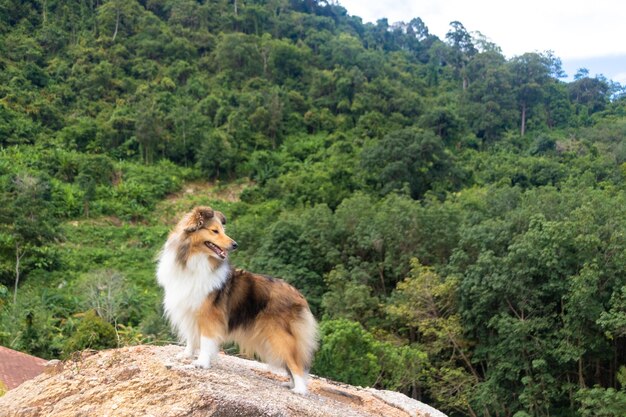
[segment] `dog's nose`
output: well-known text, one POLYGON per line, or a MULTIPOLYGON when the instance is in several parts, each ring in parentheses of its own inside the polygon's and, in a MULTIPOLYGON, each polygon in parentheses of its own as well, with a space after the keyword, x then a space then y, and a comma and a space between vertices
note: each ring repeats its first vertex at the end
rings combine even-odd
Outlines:
POLYGON ((238 247, 237 241, 236 243, 234 240, 231 246, 231 250, 236 250, 238 247))

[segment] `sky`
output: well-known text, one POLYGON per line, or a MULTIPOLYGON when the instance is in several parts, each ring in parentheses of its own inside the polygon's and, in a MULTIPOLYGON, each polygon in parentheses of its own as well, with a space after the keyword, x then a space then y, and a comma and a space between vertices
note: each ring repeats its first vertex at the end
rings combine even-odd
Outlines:
POLYGON ((528 52, 541 52, 550 50, 562 60, 564 70, 570 80, 580 67, 588 68, 591 77, 600 74, 626 85, 626 1, 618 0, 474 0, 339 0, 340 4, 347 9, 349 14, 361 17, 364 22, 373 22, 386 16, 390 24, 400 21, 408 22, 415 17, 420 17, 432 33, 443 40, 450 27, 449 23, 456 20, 461 22, 469 32, 478 31, 501 48, 507 59, 528 52))

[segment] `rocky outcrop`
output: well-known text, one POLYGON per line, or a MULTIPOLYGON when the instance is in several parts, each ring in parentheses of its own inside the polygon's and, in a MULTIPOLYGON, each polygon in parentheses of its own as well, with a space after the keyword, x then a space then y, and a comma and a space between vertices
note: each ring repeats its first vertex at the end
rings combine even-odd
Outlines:
POLYGON ((218 416, 222 417, 263 416, 325 416, 446 417, 443 413, 398 393, 353 387, 315 377, 311 378, 309 395, 303 396, 295 394, 280 384, 287 381, 287 376, 260 363, 222 354, 209 370, 192 368, 189 361, 176 360, 176 355, 183 350, 177 346, 137 346, 98 352, 86 352, 74 360, 62 363, 52 362, 43 374, 21 385, 0 398, 0 416, 218 416))

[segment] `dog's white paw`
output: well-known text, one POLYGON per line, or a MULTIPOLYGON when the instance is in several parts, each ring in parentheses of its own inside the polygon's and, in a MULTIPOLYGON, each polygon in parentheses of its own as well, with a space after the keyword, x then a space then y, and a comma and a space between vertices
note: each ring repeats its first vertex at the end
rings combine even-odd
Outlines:
POLYGON ((294 393, 300 395, 307 395, 308 393, 308 391, 306 387, 299 386, 295 386, 290 390, 294 393))
POLYGON ((188 342, 185 346, 182 352, 180 352, 176 355, 176 359, 179 360, 191 359, 194 357, 195 351, 193 343, 188 342))
POLYGON ((300 395, 306 395, 307 393, 307 387, 306 376, 294 375, 293 376, 293 385, 292 392, 293 392, 300 395))
POLYGON ((210 367, 210 360, 205 360, 198 358, 198 359, 192 362, 192 363, 196 368, 209 369, 210 367))
POLYGON ((179 353, 175 356, 177 360, 179 360, 192 359, 194 356, 193 352, 189 352, 186 350, 184 351, 179 353))

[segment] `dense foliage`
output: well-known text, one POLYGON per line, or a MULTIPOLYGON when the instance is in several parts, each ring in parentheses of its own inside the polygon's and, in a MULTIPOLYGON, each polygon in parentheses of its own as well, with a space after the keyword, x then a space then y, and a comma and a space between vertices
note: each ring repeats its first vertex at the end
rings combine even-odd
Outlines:
POLYGON ((229 216, 229 232, 241 245, 232 262, 256 271, 283 277, 303 291, 320 321, 321 345, 312 372, 351 383, 396 390, 431 403, 453 416, 626 416, 626 106, 620 86, 581 68, 572 82, 564 82, 559 59, 549 52, 505 58, 497 46, 454 21, 445 39, 434 37, 419 17, 405 23, 363 23, 334 2, 318 0, 104 0, 38 0, 19 2, 0 0, 0 237, 0 343, 44 357, 66 357, 78 349, 173 341, 160 307, 161 296, 154 279, 154 257, 176 217, 198 203, 216 206, 229 216))

